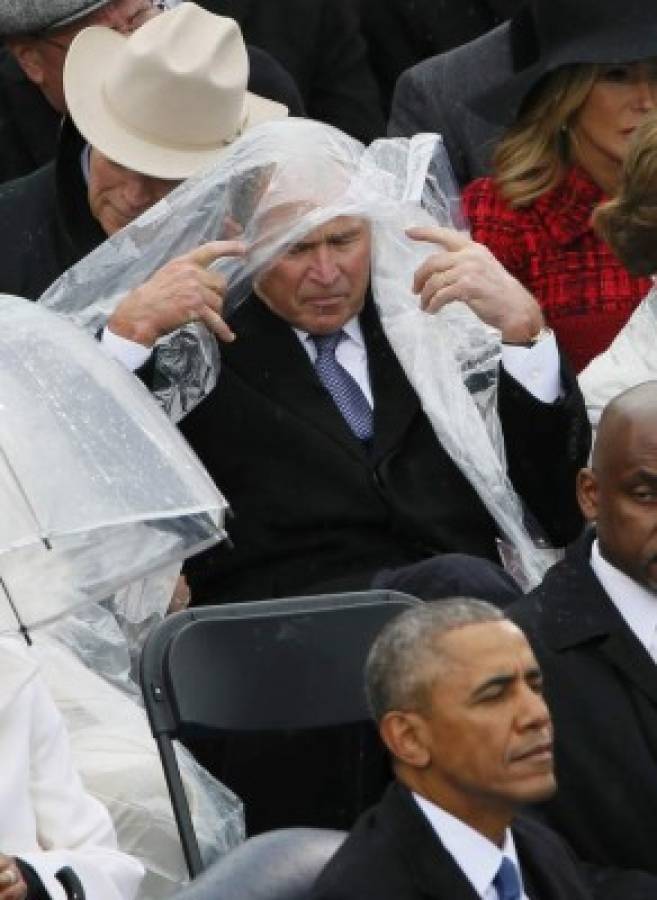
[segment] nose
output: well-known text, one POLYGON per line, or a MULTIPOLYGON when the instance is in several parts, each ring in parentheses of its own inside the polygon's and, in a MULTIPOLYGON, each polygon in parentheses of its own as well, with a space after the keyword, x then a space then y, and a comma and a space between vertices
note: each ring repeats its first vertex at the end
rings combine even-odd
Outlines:
POLYGON ((339 277, 339 269, 335 260, 334 250, 329 246, 322 243, 317 246, 314 250, 309 275, 316 282, 326 286, 332 284, 339 277))
POLYGON ((657 100, 657 84, 654 78, 643 75, 635 80, 634 89, 634 105, 637 110, 648 113, 652 111, 656 108, 657 100))
POLYGON ((151 188, 150 181, 148 178, 137 173, 131 172, 127 178, 124 188, 124 197, 129 206, 135 209, 147 208, 155 202, 151 188))
POLYGON ((527 729, 538 730, 548 727, 551 722, 551 716, 545 700, 542 693, 538 692, 527 684, 524 688, 517 716, 517 722, 519 730, 525 730, 527 729))

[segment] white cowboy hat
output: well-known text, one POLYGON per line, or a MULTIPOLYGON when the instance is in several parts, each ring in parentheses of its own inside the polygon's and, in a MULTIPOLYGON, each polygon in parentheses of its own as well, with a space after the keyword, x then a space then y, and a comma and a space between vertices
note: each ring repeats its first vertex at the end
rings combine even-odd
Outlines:
POLYGON ((70 116, 85 139, 109 159, 136 172, 164 179, 182 180, 214 163, 245 130, 268 120, 285 118, 287 107, 246 91, 249 65, 245 43, 236 21, 212 14, 193 3, 185 3, 148 21, 127 38, 106 27, 89 27, 76 36, 67 55, 64 71, 64 92, 70 116))

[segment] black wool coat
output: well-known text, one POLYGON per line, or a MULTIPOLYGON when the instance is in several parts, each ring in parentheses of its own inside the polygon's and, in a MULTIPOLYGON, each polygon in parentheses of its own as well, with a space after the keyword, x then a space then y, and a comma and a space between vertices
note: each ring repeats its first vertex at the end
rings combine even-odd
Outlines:
POLYGON ((26 175, 50 161, 55 155, 62 116, 51 106, 42 93, 25 75, 7 48, 0 46, 0 183, 26 175))
MULTIPOLYGON (((85 143, 68 116, 63 122, 55 159, 29 175, 0 185, 0 239, 4 248, 0 261, 0 292, 36 299, 65 271, 102 243, 107 237, 89 210, 86 185, 82 173, 80 156, 85 143)), ((248 47, 250 64, 249 89, 255 93, 288 106, 292 115, 304 115, 304 109, 298 90, 291 77, 271 56, 258 48, 248 47)))
MULTIPOLYGON (((228 527, 235 549, 220 547, 201 555, 187 565, 195 603, 256 599, 329 590, 368 588, 375 573, 384 568, 408 564, 445 552, 467 553, 497 561, 496 526, 471 486, 440 445, 383 332, 372 302, 366 303, 361 319, 375 404, 373 443, 369 451, 354 437, 325 389, 291 327, 253 296, 242 305, 231 322, 238 340, 221 348, 222 367, 216 388, 181 424, 181 429, 233 507, 235 517, 228 527)), ((511 477, 534 516, 559 545, 580 532, 581 520, 574 496, 574 475, 587 458, 590 431, 577 385, 567 376, 567 396, 555 405, 541 404, 502 372, 499 399, 511 477)))
POLYGON ((369 65, 366 46, 359 27, 358 0, 238 0, 201 0, 201 5, 215 13, 232 17, 237 20, 247 41, 265 49, 288 70, 298 85, 309 117, 331 124, 366 143, 385 134, 385 123, 378 88, 369 65))
POLYGON ((456 3, 451 0, 361 0, 361 27, 368 46, 370 61, 381 90, 385 111, 389 109, 395 82, 403 71, 425 59, 452 49, 472 40, 491 29, 513 14, 521 0, 466 0, 456 3))
POLYGON ((639 868, 657 872, 657 665, 626 624, 596 578, 589 563, 593 532, 589 532, 570 548, 565 559, 551 569, 539 588, 505 610, 527 634, 544 674, 546 695, 554 721, 557 777, 560 788, 555 799, 542 808, 551 824, 567 838, 581 857, 602 864, 639 868))
MULTIPOLYGON (((364 814, 319 877, 309 900, 434 900, 478 900, 479 895, 440 841, 407 789, 397 783, 389 787, 380 804, 364 814)), ((526 894, 533 900, 653 900, 657 886, 657 878, 639 873, 607 873, 591 872, 576 859, 566 844, 553 832, 538 822, 519 817, 511 825, 526 894)))
POLYGON ((501 82, 512 73, 511 49, 508 23, 506 22, 466 44, 423 61, 404 72, 397 81, 388 126, 388 136, 411 136, 419 132, 436 132, 442 135, 457 180, 463 187, 475 178, 489 174, 493 150, 503 131, 502 127, 491 123, 471 107, 470 98, 491 84, 501 82))

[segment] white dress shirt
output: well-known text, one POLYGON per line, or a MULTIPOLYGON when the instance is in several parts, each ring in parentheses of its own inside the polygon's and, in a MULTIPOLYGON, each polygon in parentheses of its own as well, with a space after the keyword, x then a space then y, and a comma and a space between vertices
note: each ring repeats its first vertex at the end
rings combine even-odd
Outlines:
MULTIPOLYGON (((561 393, 559 355, 554 334, 550 332, 531 347, 502 345, 501 361, 506 371, 540 402, 551 403, 557 400, 561 393)), ((358 384, 369 403, 373 407, 373 398, 368 368, 367 354, 358 317, 353 317, 343 327, 346 337, 336 347, 336 359, 345 368, 358 384)), ((143 365, 149 357, 152 349, 114 334, 107 327, 102 332, 101 344, 108 353, 132 371, 143 365)), ((308 332, 292 328, 314 365, 318 351, 308 332)))
POLYGON ((653 658, 657 657, 657 595, 641 585, 609 563, 600 553, 597 538, 593 543, 591 551, 591 567, 598 580, 623 619, 631 630, 653 658))
POLYGON ((506 829, 503 847, 501 849, 477 831, 420 795, 413 793, 412 795, 437 835, 441 843, 450 854, 482 900, 500 900, 493 881, 505 856, 514 863, 518 872, 522 893, 522 900, 527 900, 522 881, 522 876, 512 835, 510 829, 506 829))
MULTIPOLYGON (((552 403, 560 396, 560 376, 559 355, 554 334, 550 332, 532 347, 502 345, 502 363, 506 371, 540 402, 552 403)), ((369 375, 366 350, 358 317, 353 317, 342 328, 347 336, 336 347, 336 359, 345 368, 358 384, 371 406, 374 406, 369 375)), ((294 328, 295 333, 314 365, 317 355, 317 351, 311 335, 307 332, 294 328)))

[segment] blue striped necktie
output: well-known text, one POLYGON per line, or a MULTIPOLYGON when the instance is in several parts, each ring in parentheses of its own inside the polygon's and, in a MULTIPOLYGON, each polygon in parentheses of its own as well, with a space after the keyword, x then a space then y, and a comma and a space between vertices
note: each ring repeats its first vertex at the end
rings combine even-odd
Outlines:
POLYGON ((315 369, 321 382, 330 394, 339 410, 352 431, 362 441, 370 440, 373 433, 373 411, 361 388, 353 377, 336 359, 335 351, 340 341, 348 336, 341 330, 330 334, 310 336, 317 350, 315 369))

